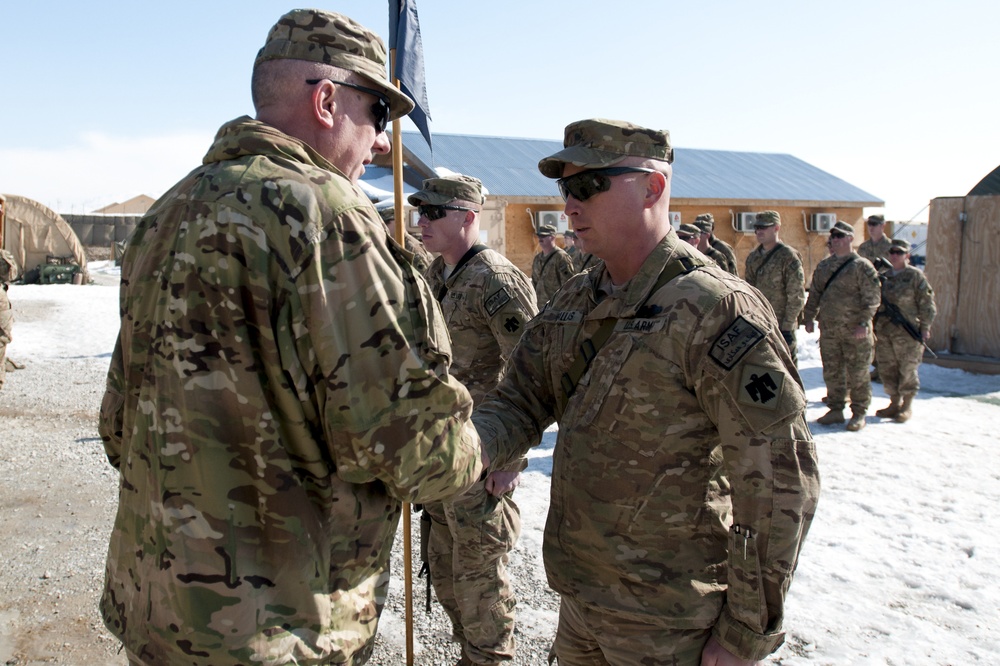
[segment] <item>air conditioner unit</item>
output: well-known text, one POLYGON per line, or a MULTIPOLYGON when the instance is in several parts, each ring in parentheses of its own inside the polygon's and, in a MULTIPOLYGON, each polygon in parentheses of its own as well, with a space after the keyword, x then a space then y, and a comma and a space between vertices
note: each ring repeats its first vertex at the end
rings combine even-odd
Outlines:
POLYGON ((542 225, 548 224, 554 226, 558 233, 565 233, 568 229, 568 217, 563 211, 553 210, 548 211, 536 211, 535 216, 536 230, 542 225))
POLYGON ((677 231, 682 222, 681 216, 681 212, 676 212, 670 211, 669 216, 670 222, 675 231, 677 231))
POLYGON ((735 219, 735 230, 744 233, 753 233, 756 219, 756 213, 748 212, 738 213, 735 219))
POLYGON ((836 215, 833 213, 815 213, 810 216, 809 225, 809 231, 818 232, 829 232, 835 223, 836 221, 836 215))

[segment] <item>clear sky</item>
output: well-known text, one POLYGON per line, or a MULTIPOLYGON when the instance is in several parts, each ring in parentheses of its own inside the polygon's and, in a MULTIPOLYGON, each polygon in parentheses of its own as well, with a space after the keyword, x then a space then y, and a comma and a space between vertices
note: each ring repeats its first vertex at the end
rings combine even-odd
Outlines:
MULTIPOLYGON (((617 118, 668 130, 678 147, 789 153, 845 180, 886 202, 884 213, 892 220, 927 219, 926 204, 936 196, 962 196, 1000 163, 1000 38, 1000 3, 993 0, 843 0, 839 2, 712 0, 678 2, 673 0, 506 0, 502 2, 418 0, 433 132, 561 139, 565 124, 586 117, 617 118)), ((167 3, 98 0, 39 2, 4 0, 0 5, 0 132, 0 192, 26 195, 62 212, 85 212, 141 194, 157 197, 199 162, 219 125, 253 111, 248 90, 251 64, 272 23, 294 5, 262 0, 173 0, 167 3)), ((387 37, 388 0, 351 0, 326 4, 387 37)))

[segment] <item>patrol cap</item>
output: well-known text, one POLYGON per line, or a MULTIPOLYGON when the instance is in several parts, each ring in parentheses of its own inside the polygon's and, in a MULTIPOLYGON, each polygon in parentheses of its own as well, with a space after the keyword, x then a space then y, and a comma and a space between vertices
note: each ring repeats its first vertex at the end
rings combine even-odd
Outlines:
POLYGON ((541 160, 538 165, 539 171, 546 177, 556 179, 562 177, 564 165, 569 164, 584 168, 600 168, 612 166, 629 157, 637 157, 660 160, 669 163, 673 162, 673 152, 670 142, 669 131, 648 129, 625 121, 598 119, 588 119, 572 123, 565 128, 564 149, 541 160))
POLYGON ((867 218, 867 224, 870 226, 874 226, 884 224, 885 220, 883 215, 872 215, 867 218))
POLYGON ((905 253, 909 253, 911 249, 911 244, 907 240, 903 239, 892 239, 891 244, 891 248, 893 249, 897 248, 902 249, 905 253))
POLYGON ((709 213, 699 214, 692 223, 704 232, 711 232, 714 228, 714 219, 713 215, 709 213))
POLYGON ((482 184, 480 180, 474 177, 457 174, 453 174, 448 176, 425 179, 422 184, 422 189, 408 197, 409 204, 417 206, 425 203, 433 205, 442 205, 457 200, 472 202, 481 204, 485 202, 485 198, 482 193, 482 184))
POLYGON ((780 216, 778 212, 773 210, 766 210, 757 213, 754 222, 754 228, 768 228, 780 224, 780 216))
POLYGON ((577 238, 577 236, 574 231, 570 230, 567 230, 562 236, 567 237, 575 239, 577 238))
POLYGON ((700 228, 692 224, 681 224, 677 232, 678 237, 682 239, 689 239, 695 236, 699 236, 702 232, 700 228))
POLYGON ((547 224, 543 224, 538 227, 536 234, 537 236, 542 237, 554 236, 557 230, 553 225, 547 224))
POLYGON ((848 236, 854 237, 855 233, 854 229, 852 226, 841 220, 837 220, 831 228, 831 232, 836 231, 848 236))
POLYGON ((257 54, 254 65, 274 59, 291 59, 317 62, 357 73, 389 100, 390 111, 389 120, 394 120, 408 114, 414 107, 414 102, 388 82, 386 64, 386 48, 378 35, 345 15, 316 9, 296 9, 284 14, 269 31, 264 45, 257 54))

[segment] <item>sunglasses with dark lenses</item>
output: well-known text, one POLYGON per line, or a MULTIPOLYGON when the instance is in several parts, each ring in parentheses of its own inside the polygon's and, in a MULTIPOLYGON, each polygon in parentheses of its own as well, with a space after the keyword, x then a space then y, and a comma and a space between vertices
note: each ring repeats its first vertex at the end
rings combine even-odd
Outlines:
POLYGON ((350 83, 328 79, 310 79, 305 82, 310 85, 314 85, 326 80, 336 85, 348 87, 375 96, 378 100, 370 106, 374 121, 374 125, 378 133, 383 133, 386 129, 388 124, 390 111, 389 100, 382 92, 374 89, 350 83))
POLYGON ((446 216, 448 211, 469 211, 476 212, 474 209, 465 207, 445 205, 436 205, 426 204, 418 206, 418 212, 421 217, 425 217, 430 221, 434 221, 442 218, 446 216))
POLYGON ((626 167, 611 167, 584 171, 570 176, 558 179, 557 184, 562 197, 566 200, 571 196, 582 202, 599 193, 607 191, 611 188, 611 177, 628 173, 655 173, 654 169, 635 167, 626 167))
POLYGON ((841 239, 847 236, 846 235, 846 234, 839 232, 831 232, 830 234, 830 238, 833 239, 841 239))
POLYGON ((867 224, 869 226, 878 226, 882 224, 883 224, 883 222, 875 221, 868 221, 867 224))
POLYGON ((889 250, 889 254, 895 254, 902 255, 906 253, 904 250, 895 248, 889 250))

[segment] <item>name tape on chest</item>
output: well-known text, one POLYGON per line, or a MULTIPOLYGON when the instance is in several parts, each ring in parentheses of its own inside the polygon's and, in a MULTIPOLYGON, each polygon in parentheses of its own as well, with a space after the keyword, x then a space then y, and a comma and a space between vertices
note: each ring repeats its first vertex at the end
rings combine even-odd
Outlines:
POLYGON ((568 324, 578 324, 584 322, 584 313, 579 311, 556 311, 546 308, 539 316, 540 320, 547 323, 568 324))
POLYGON ((616 332, 633 333, 639 333, 643 334, 657 332, 663 330, 666 324, 664 319, 635 318, 631 319, 620 320, 616 326, 616 332))
POLYGON ((765 338, 764 333, 740 315, 722 334, 717 337, 708 354, 726 370, 730 370, 757 344, 765 338))

